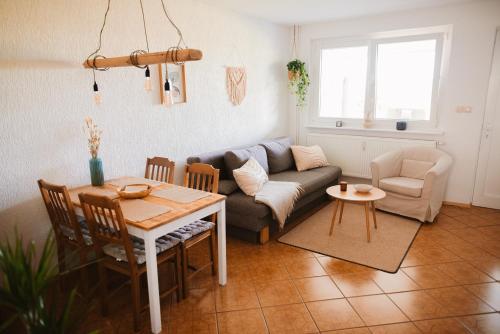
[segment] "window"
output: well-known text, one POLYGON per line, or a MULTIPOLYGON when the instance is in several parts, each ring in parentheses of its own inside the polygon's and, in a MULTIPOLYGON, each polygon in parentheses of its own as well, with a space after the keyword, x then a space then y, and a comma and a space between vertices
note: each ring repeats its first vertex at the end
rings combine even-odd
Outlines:
POLYGON ((315 41, 315 50, 318 62, 314 71, 317 76, 315 94, 315 120, 328 121, 339 119, 356 124, 367 118, 373 119, 377 125, 398 120, 404 120, 423 123, 428 125, 434 122, 441 61, 443 33, 395 37, 344 40, 323 40, 315 41))
POLYGON ((321 59, 321 72, 320 117, 351 118, 363 118, 365 103, 365 99, 368 49, 365 45, 360 47, 355 47, 328 49, 322 50, 321 59))
POLYGON ((382 43, 377 45, 376 86, 376 93, 375 98, 376 102, 375 119, 398 119, 421 120, 430 120, 432 91, 434 78, 434 68, 436 49, 436 40, 423 40, 410 42, 392 43, 382 43))

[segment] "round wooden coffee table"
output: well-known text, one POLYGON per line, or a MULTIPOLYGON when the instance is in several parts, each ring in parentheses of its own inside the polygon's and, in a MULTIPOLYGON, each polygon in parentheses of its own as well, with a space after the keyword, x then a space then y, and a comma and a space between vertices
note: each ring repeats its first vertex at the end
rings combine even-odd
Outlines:
POLYGON ((367 234, 367 239, 369 243, 370 241, 369 210, 370 204, 372 209, 373 219, 375 228, 377 228, 376 215, 374 201, 384 198, 386 194, 383 190, 373 187, 370 192, 365 193, 357 192, 353 185, 347 185, 347 191, 340 191, 340 185, 330 187, 326 190, 327 194, 335 199, 334 210, 329 235, 332 236, 336 215, 340 205, 339 225, 341 223, 344 205, 344 201, 357 202, 364 202, 367 234))

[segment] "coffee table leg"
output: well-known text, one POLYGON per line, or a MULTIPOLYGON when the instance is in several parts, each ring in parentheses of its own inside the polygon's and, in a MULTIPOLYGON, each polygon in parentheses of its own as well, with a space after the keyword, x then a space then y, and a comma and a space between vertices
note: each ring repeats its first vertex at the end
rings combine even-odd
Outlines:
POLYGON ((338 224, 341 224, 343 213, 344 205, 344 201, 340 201, 340 209, 339 220, 338 224))
POLYGON ((370 234, 369 217, 369 202, 366 202, 364 203, 365 209, 366 227, 367 231, 367 239, 369 243, 370 241, 370 234))
POLYGON ((329 235, 331 236, 333 231, 335 219, 337 211, 340 201, 339 199, 336 199, 334 207, 333 215, 331 223, 330 232, 329 230, 329 235))
POLYGON ((376 211, 374 201, 371 201, 372 211, 374 223, 375 229, 377 229, 376 211))

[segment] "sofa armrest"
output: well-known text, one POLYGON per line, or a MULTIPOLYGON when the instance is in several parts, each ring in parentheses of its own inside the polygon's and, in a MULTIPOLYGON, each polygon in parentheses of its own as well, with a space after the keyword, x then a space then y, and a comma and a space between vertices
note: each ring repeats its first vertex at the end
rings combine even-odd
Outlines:
POLYGON ((370 164, 372 176, 372 182, 373 186, 378 187, 379 185, 379 181, 384 178, 391 177, 399 176, 401 170, 402 158, 402 150, 396 150, 384 154, 372 160, 370 164))

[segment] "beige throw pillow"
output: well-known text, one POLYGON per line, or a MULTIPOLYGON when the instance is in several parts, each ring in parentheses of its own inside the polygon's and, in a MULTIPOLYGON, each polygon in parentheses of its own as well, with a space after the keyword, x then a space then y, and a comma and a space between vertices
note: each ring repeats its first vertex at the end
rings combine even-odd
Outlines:
POLYGON ((237 184, 240 188, 246 195, 253 196, 262 189, 263 185, 268 181, 268 176, 263 168, 255 158, 251 157, 243 166, 237 169, 233 170, 233 175, 237 184))
POLYGON ((298 171, 302 171, 310 169, 319 167, 328 166, 329 164, 325 156, 323 151, 320 146, 316 145, 310 146, 304 146, 292 145, 291 148, 297 169, 298 171))
POLYGON ((433 167, 435 163, 424 161, 415 160, 407 159, 403 159, 402 166, 400 174, 401 177, 404 177, 423 180, 427 171, 433 167))

